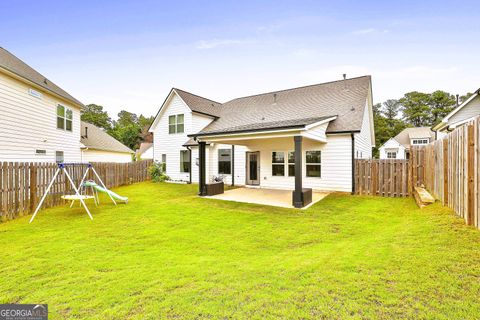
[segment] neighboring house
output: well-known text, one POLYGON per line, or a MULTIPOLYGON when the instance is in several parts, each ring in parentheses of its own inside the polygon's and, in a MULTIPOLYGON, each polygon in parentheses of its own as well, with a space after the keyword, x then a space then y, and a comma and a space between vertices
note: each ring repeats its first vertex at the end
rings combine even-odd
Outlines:
POLYGON ((82 148, 82 162, 113 162, 122 163, 131 162, 134 151, 129 148, 111 136, 102 129, 92 124, 81 121, 81 126, 82 134, 81 138, 82 148))
POLYGON ((136 154, 138 159, 144 160, 149 159, 153 159, 153 143, 149 142, 143 142, 142 144, 141 142, 139 149, 137 149, 136 154))
POLYGON ((429 127, 418 127, 416 128, 407 128, 403 130, 398 134, 394 137, 390 139, 382 145, 379 149, 380 159, 409 159, 409 150, 412 145, 424 145, 429 143, 435 140, 435 133, 431 131, 429 127))
POLYGON ((0 161, 37 162, 51 162, 56 161, 77 162, 81 160, 80 145, 80 109, 83 104, 22 61, 6 50, 0 47, 0 161))
POLYGON ((353 161, 355 157, 371 158, 374 141, 371 83, 371 76, 354 78, 244 97, 221 103, 174 88, 170 92, 158 112, 150 129, 154 136, 154 160, 166 163, 166 174, 172 179, 199 182, 201 189, 216 176, 223 176, 226 183, 231 184, 296 190, 296 195, 301 187, 319 190, 353 191, 353 161), (296 172, 296 163, 301 170, 296 172))
POLYGON ((439 139, 443 138, 448 132, 453 131, 456 127, 465 123, 480 115, 480 89, 477 89, 472 96, 457 107, 444 118, 441 122, 431 128, 436 132, 437 137, 435 138, 439 139))

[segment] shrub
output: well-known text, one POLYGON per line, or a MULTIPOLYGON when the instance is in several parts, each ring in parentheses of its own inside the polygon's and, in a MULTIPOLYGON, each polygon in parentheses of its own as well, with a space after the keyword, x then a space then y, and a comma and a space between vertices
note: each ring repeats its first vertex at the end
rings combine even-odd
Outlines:
POLYGON ((164 167, 161 163, 157 162, 155 162, 149 167, 149 171, 152 181, 157 182, 163 182, 166 180, 170 180, 170 178, 166 175, 164 171, 164 167))

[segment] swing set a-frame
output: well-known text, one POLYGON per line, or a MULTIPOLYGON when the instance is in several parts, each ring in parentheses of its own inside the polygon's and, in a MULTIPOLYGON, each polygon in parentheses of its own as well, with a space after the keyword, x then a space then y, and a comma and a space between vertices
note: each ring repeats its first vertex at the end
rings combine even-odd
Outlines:
MULTIPOLYGON (((81 194, 80 190, 84 189, 84 183, 90 171, 91 170, 100 183, 102 187, 106 190, 108 190, 100 177, 91 163, 58 163, 58 167, 55 172, 51 180, 36 209, 29 222, 30 223, 32 222, 37 214, 56 180, 60 175, 61 171, 65 175, 71 186, 76 193, 72 195, 65 195, 61 197, 66 200, 72 201, 70 207, 74 206, 73 205, 74 201, 79 200, 81 204, 87 213, 91 220, 93 220, 93 217, 90 212, 84 200, 92 198, 92 196, 81 194), (66 167, 74 167, 76 166, 86 166, 86 169, 80 182, 77 188, 68 171, 66 167)), ((115 205, 117 204, 110 193, 111 192, 107 192, 110 198, 115 205)), ((96 203, 97 203, 96 197, 94 195, 96 203)))

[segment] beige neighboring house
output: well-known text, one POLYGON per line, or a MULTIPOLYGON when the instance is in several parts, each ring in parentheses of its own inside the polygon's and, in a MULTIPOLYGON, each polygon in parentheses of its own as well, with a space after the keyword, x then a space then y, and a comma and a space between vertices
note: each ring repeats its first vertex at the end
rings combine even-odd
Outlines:
POLYGON ((124 163, 131 162, 134 151, 129 148, 111 136, 102 129, 92 124, 81 121, 81 129, 82 137, 81 135, 82 151, 82 162, 109 162, 124 163))
POLYGON ((415 128, 407 128, 403 130, 397 135, 389 140, 380 147, 380 159, 409 159, 409 150, 412 145, 422 145, 427 144, 435 140, 435 133, 431 131, 429 127, 417 127, 415 128))
POLYGON ((464 124, 469 121, 480 115, 480 89, 477 89, 473 95, 468 99, 461 104, 452 111, 439 123, 431 128, 436 132, 436 138, 441 139, 457 127, 464 124))
POLYGON ((8 51, 0 47, 0 161, 25 162, 77 162, 81 161, 80 144, 80 111, 82 103, 21 60, 8 51))
POLYGON ((149 159, 153 159, 153 143, 149 142, 142 142, 136 152, 138 159, 145 160, 149 159))

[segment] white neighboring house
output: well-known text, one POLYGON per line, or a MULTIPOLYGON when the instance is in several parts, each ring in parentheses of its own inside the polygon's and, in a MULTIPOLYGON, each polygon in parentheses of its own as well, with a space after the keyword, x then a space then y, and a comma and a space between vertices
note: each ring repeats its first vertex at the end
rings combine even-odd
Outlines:
POLYGON ((153 153, 153 143, 149 142, 142 142, 136 152, 138 158, 142 160, 152 159, 154 158, 153 153))
POLYGON ((371 76, 353 78, 239 98, 221 104, 173 87, 158 112, 149 130, 154 136, 154 160, 165 163, 167 175, 172 179, 200 183, 200 191, 204 182, 200 178, 199 168, 204 168, 206 183, 211 182, 217 176, 223 176, 226 183, 230 184, 293 190, 302 187, 318 190, 353 191, 353 158, 371 158, 374 141, 371 83, 371 76), (296 163, 300 163, 301 171, 295 172, 296 163), (205 157, 198 151, 205 148, 205 157))
POLYGON ((129 148, 111 136, 102 129, 92 124, 81 121, 81 134, 82 151, 81 162, 107 162, 124 163, 131 162, 134 151, 129 148))
POLYGON ((472 96, 457 107, 446 116, 441 122, 431 128, 436 132, 437 139, 441 139, 449 133, 447 132, 453 131, 457 127, 468 122, 476 117, 480 115, 480 90, 478 88, 472 96))
POLYGON ((381 146, 379 150, 380 155, 380 159, 409 159, 409 150, 412 145, 424 145, 429 143, 435 140, 435 133, 431 131, 429 127, 417 127, 415 128, 407 128, 403 130, 398 134, 394 137, 390 139, 381 146))
POLYGON ((48 79, 6 50, 0 47, 0 161, 31 162, 52 162, 56 161, 77 162, 81 160, 80 145, 80 113, 81 103, 48 79))

